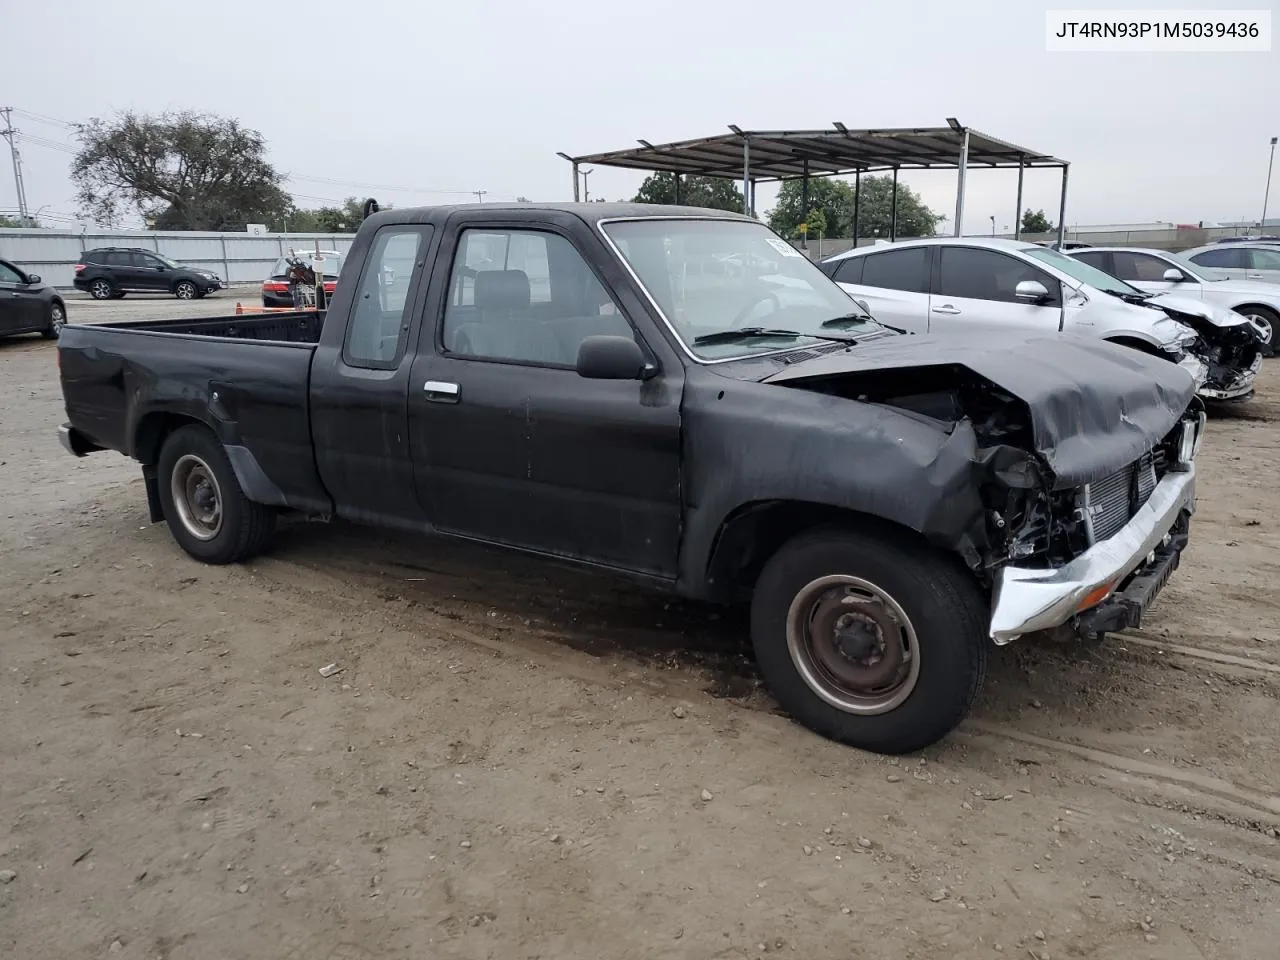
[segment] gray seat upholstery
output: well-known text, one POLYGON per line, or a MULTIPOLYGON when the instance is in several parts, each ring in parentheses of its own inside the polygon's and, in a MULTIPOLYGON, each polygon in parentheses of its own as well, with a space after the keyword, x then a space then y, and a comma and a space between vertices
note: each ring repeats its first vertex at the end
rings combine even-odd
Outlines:
POLYGON ((476 319, 453 327, 446 344, 454 352, 477 356, 487 356, 546 363, 561 363, 559 345, 547 329, 532 317, 529 278, 522 270, 479 271, 475 276, 474 299, 476 319))

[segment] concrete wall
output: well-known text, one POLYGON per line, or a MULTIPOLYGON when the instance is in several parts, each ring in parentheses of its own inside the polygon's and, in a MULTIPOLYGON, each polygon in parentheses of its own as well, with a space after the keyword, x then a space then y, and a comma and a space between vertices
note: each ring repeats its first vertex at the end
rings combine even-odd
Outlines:
POLYGON ((0 228, 0 258, 16 263, 26 271, 40 275, 45 282, 60 288, 71 288, 74 274, 73 267, 82 251, 99 247, 138 247, 155 251, 194 268, 211 270, 230 283, 256 283, 266 278, 275 262, 292 247, 313 250, 318 239, 321 248, 346 253, 354 239, 352 234, 275 234, 254 237, 244 233, 174 232, 92 230, 86 231, 0 228))

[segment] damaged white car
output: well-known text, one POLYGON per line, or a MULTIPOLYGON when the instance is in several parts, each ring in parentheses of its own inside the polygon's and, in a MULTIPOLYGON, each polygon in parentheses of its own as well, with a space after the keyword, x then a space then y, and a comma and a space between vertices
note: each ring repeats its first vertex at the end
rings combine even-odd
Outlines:
POLYGON ((916 333, 1023 332, 1057 331, 1092 336, 1169 359, 1193 373, 1201 398, 1218 402, 1247 400, 1254 393, 1254 380, 1263 356, 1261 339, 1246 318, 1199 301, 1167 295, 1153 296, 1081 261, 1035 244, 996 238, 925 238, 855 249, 821 263, 823 271, 867 307, 878 320, 916 333))

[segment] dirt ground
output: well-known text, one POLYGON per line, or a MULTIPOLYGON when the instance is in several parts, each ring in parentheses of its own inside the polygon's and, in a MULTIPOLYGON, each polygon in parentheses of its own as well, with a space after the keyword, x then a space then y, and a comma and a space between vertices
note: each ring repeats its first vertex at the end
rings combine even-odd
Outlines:
MULTIPOLYGON (((205 568, 182 555, 162 525, 148 525, 138 471, 114 453, 77 461, 62 453, 53 432, 63 416, 52 343, 0 340, 0 957, 24 960, 75 958, 362 960, 369 958, 730 958, 780 954, 808 958, 1045 958, 1249 960, 1275 956, 1280 936, 1280 571, 1276 479, 1280 472, 1280 359, 1264 368, 1259 398, 1233 416, 1214 418, 1201 458, 1200 502, 1189 556, 1144 629, 1091 648, 1019 642, 995 652, 989 686, 962 730, 920 756, 893 761, 824 742, 776 713, 745 654, 743 618, 653 596, 601 579, 482 551, 331 525, 287 524, 271 554, 243 567, 205 568)), ((71 319, 177 315, 175 300, 71 304, 71 319)), ((233 297, 185 307, 190 312, 224 312, 233 297)))

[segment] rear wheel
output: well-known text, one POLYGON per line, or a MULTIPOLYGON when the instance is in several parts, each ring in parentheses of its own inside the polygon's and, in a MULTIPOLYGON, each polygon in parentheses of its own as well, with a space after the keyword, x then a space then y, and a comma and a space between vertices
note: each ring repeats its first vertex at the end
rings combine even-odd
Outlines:
POLYGON ((110 281, 103 278, 99 278, 91 282, 89 292, 92 298, 98 300, 104 300, 111 299, 116 293, 116 288, 110 281))
POLYGON ((66 322, 65 305, 60 301, 54 300, 49 307, 48 326, 42 331, 42 336, 48 339, 56 339, 60 336, 62 329, 66 322))
POLYGON ((982 683, 987 663, 987 605, 972 577, 948 558, 929 548, 839 529, 826 529, 802 535, 782 547, 763 569, 752 599, 751 628, 753 645, 764 680, 785 710, 799 722, 823 736, 856 747, 891 754, 910 752, 936 742, 954 728, 967 713, 982 683))
POLYGON ((161 450, 158 466, 159 493, 165 518, 174 538, 188 554, 206 563, 225 564, 247 559, 265 550, 273 532, 276 514, 274 509, 250 500, 245 496, 222 446, 207 428, 196 424, 178 429, 167 438, 161 450))
POLYGON ((195 299, 198 293, 196 285, 192 282, 187 280, 177 282, 174 288, 174 293, 177 298, 181 300, 190 300, 195 299))
POLYGON ((1236 308, 1236 312, 1245 317, 1258 333, 1261 340, 1264 355, 1271 356, 1275 353, 1274 337, 1276 328, 1280 323, 1280 315, 1267 307, 1255 305, 1247 305, 1236 308))

